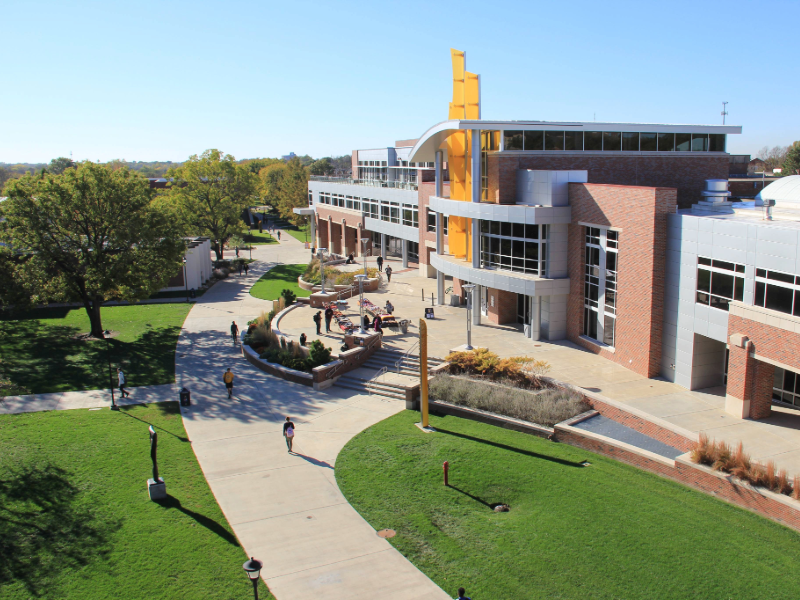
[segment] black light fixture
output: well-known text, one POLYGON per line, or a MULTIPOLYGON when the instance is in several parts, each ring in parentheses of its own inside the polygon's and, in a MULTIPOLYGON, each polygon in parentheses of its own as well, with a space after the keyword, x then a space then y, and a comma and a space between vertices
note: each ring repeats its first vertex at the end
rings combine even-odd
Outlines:
POLYGON ((112 403, 111 410, 119 410, 119 407, 116 405, 115 400, 113 378, 111 362, 110 345, 111 330, 103 330, 103 336, 107 343, 107 355, 109 374, 110 387, 112 403))
POLYGON ((258 581, 263 564, 262 562, 251 557, 250 559, 243 564, 243 568, 251 582, 252 580, 254 591, 254 596, 255 600, 258 600, 258 581))

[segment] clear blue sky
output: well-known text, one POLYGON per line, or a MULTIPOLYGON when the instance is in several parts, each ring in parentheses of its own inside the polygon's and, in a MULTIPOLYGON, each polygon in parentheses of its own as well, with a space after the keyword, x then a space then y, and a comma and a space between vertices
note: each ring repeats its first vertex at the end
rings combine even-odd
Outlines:
POLYGON ((743 126, 743 135, 729 138, 729 152, 754 154, 764 145, 786 145, 800 138, 797 110, 800 88, 796 38, 800 1, 555 2, 551 1, 346 2, 325 0, 193 2, 48 2, 5 0, 3 6, 4 77, 0 99, 0 162, 44 162, 72 151, 76 159, 179 160, 214 147, 240 158, 276 156, 292 151, 317 157, 349 153, 351 149, 390 146, 396 139, 417 138, 431 125, 446 119, 450 88, 449 48, 466 50, 468 69, 482 75, 483 118, 561 120, 605 121, 720 124, 721 100, 730 101, 728 123, 743 126))

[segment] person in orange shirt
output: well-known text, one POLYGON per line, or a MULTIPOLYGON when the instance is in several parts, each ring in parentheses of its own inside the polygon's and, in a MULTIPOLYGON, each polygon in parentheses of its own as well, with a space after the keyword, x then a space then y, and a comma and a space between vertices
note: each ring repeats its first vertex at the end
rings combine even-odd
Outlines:
POLYGON ((223 380, 226 386, 228 394, 228 398, 232 398, 233 382, 234 378, 234 374, 232 373, 230 367, 226 371, 223 376, 223 380))

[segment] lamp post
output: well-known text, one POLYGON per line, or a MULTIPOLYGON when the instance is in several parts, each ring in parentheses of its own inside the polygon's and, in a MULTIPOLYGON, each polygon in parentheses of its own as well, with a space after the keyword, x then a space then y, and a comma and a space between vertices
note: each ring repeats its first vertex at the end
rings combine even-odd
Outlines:
POLYGON ((243 568, 249 579, 253 582, 254 596, 255 600, 258 600, 258 581, 261 570, 263 566, 262 562, 251 557, 250 559, 243 564, 243 568))
POLYGON ((367 277, 365 274, 359 274, 354 276, 359 282, 360 293, 359 308, 359 326, 360 328, 359 333, 363 335, 367 333, 363 326, 364 322, 363 311, 363 286, 364 282, 367 277))
POLYGON ((467 284, 462 286, 462 287, 467 293, 467 344, 464 350, 473 350, 471 343, 471 338, 472 320, 471 316, 472 304, 472 300, 473 292, 476 286, 472 284, 467 284))
POLYGON ((186 302, 188 303, 189 301, 188 283, 187 276, 187 261, 185 255, 182 260, 183 264, 183 272, 185 287, 186 302))
POLYGON ((325 279, 324 268, 324 255, 328 250, 325 248, 319 248, 317 253, 317 257, 318 257, 320 261, 321 283, 321 293, 325 293, 324 283, 325 279))
POLYGON ((110 345, 110 340, 111 330, 103 330, 103 336, 107 343, 107 355, 109 374, 110 387, 112 403, 111 410, 119 410, 119 407, 116 405, 115 400, 113 378, 111 362, 110 345))
POLYGON ((361 238, 360 240, 363 245, 363 248, 362 255, 364 258, 364 275, 367 276, 367 257, 366 250, 367 250, 366 246, 370 239, 371 238, 361 238))

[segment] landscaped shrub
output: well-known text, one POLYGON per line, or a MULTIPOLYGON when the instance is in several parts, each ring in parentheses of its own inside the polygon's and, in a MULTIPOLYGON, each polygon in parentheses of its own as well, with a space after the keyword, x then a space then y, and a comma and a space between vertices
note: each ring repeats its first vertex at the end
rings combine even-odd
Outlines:
MULTIPOLYGON (((325 275, 326 285, 351 285, 356 284, 355 276, 362 271, 353 271, 343 272, 334 267, 325 267, 325 275)), ((302 277, 303 281, 317 285, 321 284, 320 267, 319 259, 314 258, 308 265, 302 277)), ((379 271, 376 267, 367 268, 367 274, 368 278, 374 278, 378 276, 379 271)))
POLYGON ((690 454, 690 458, 693 462, 710 466, 716 470, 729 473, 736 477, 753 485, 764 487, 772 491, 786 495, 790 495, 800 501, 800 477, 794 476, 794 482, 790 483, 788 475, 783 469, 776 473, 776 465, 771 459, 765 466, 752 462, 749 455, 744 452, 741 441, 733 452, 728 444, 722 441, 718 442, 709 439, 707 435, 701 433, 697 442, 690 454))
POLYGON ((309 346, 309 360, 312 368, 328 363, 331 358, 331 349, 324 346, 320 340, 313 340, 309 346))
POLYGON ((449 363, 449 371, 456 374, 463 373, 470 375, 479 375, 493 380, 502 379, 524 387, 543 387, 540 379, 550 368, 548 363, 529 357, 513 357, 501 359, 494 353, 485 348, 479 348, 473 351, 455 352, 448 354, 445 360, 449 363))
POLYGON ((446 375, 438 375, 430 381, 429 392, 431 398, 462 406, 486 411, 543 425, 550 426, 584 412, 590 408, 579 394, 563 390, 548 390, 536 393, 505 385, 485 383, 471 379, 446 375))
POLYGON ((292 290, 287 288, 287 289, 282 290, 281 295, 287 305, 290 305, 294 303, 296 299, 296 294, 292 290))
POLYGON ((217 279, 223 279, 227 277, 229 273, 229 271, 225 268, 217 268, 219 269, 214 269, 212 276, 217 279))

